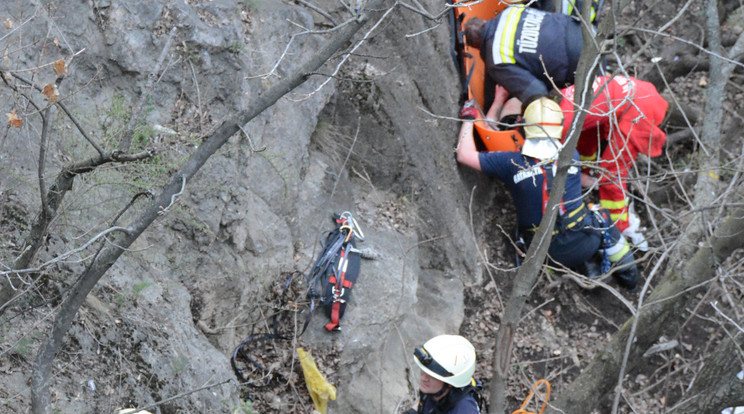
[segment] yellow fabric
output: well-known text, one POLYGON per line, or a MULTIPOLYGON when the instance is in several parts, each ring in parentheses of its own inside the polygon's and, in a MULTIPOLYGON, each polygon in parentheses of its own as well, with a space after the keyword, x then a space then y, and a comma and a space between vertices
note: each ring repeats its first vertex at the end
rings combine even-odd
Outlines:
POLYGON ((574 227, 580 223, 585 218, 587 214, 585 213, 577 218, 577 219, 570 221, 568 225, 566 225, 566 228, 570 229, 574 227))
POLYGON ((579 207, 572 211, 568 214, 568 218, 572 218, 573 217, 577 214, 583 211, 584 211, 584 204, 581 204, 579 207))
POLYGON ((580 155, 580 161, 593 161, 597 160, 597 152, 596 152, 591 155, 587 156, 583 155, 580 155))
POLYGON ((494 39, 499 42, 499 50, 500 62, 496 63, 515 63, 514 54, 514 44, 517 28, 521 14, 524 11, 524 7, 516 6, 506 9, 506 21, 504 30, 500 39, 494 39))
POLYGON ((305 352, 302 348, 298 348, 297 351, 307 387, 313 401, 316 410, 323 414, 326 414, 328 399, 336 400, 336 388, 326 380, 319 370, 312 356, 309 352, 305 352))
POLYGON ((613 222, 622 221, 628 221, 628 213, 626 212, 622 212, 624 213, 618 214, 611 213, 610 215, 613 222))
POLYGON ((600 200, 600 205, 605 208, 611 210, 618 210, 623 209, 627 207, 627 201, 625 200, 618 201, 606 200, 600 200))
POLYGON ((630 246, 626 243, 624 247, 618 252, 611 255, 609 257, 610 262, 614 263, 617 262, 625 256, 630 250, 630 246))

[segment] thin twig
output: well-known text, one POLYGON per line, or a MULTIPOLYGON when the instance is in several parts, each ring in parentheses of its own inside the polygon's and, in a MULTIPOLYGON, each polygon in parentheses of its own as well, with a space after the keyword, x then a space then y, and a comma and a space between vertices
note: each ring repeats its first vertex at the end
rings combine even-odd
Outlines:
MULTIPOLYGON (((663 32, 682 16, 689 6, 694 0, 688 0, 675 16, 666 23, 662 27, 658 29, 659 32, 663 32)), ((627 61, 629 65, 637 60, 650 46, 656 44, 654 41, 656 39, 652 37, 644 43, 644 45, 627 61)), ((625 34, 620 34, 619 36, 615 36, 616 39, 625 34)))
POLYGON ((141 412, 155 408, 161 405, 174 400, 180 399, 191 394, 207 389, 213 388, 234 381, 234 379, 228 379, 221 382, 213 384, 203 386, 199 388, 182 393, 141 408, 136 408, 131 414, 136 414, 141 412))
POLYGON ((710 303, 712 307, 716 310, 716 312, 732 324, 743 334, 744 334, 744 327, 741 326, 735 321, 730 317, 720 310, 717 305, 717 301, 716 303, 715 301, 710 303))
POLYGON ((139 120, 145 101, 152 95, 154 83, 158 78, 158 73, 167 55, 178 28, 174 26, 170 31, 167 38, 160 55, 152 71, 148 74, 147 81, 137 102, 132 111, 132 115, 128 123, 121 141, 120 149, 126 153, 130 152, 132 138, 136 124, 139 120))
POLYGON ((180 190, 172 195, 171 196, 169 205, 165 207, 161 207, 159 212, 157 214, 161 216, 165 214, 169 211, 170 207, 174 205, 178 196, 182 195, 185 188, 186 182, 186 176, 182 174, 181 179, 182 177, 182 182, 180 190))
POLYGON ((406 38, 410 38, 415 37, 428 32, 436 29, 441 26, 441 22, 433 26, 427 28, 418 32, 413 33, 404 35, 406 38))
MULTIPOLYGON (((74 115, 62 101, 57 101, 56 105, 57 105, 61 108, 83 136, 94 148, 100 156, 104 157, 105 151, 93 139, 85 130, 82 125, 74 115)), ((32 81, 27 79, 13 71, 14 72, 8 72, 13 78, 17 79, 39 91, 43 89, 41 86, 37 85, 32 81)), ((84 49, 77 53, 81 53, 84 49)), ((0 72, 4 69, 0 68, 0 72)), ((35 105, 32 101, 28 100, 33 104, 35 105)))
POLYGON ((67 251, 59 256, 49 260, 34 268, 15 269, 4 271, 0 271, 0 275, 18 274, 27 273, 36 273, 51 265, 59 262, 79 252, 84 250, 98 239, 112 232, 117 231, 128 233, 129 229, 125 227, 115 226, 107 229, 101 232, 89 240, 80 247, 67 251))
MULTIPOLYGON (((389 8, 365 34, 362 39, 357 42, 351 49, 349 52, 344 53, 340 62, 336 66, 332 74, 334 76, 339 72, 342 65, 348 60, 349 56, 355 52, 358 48, 368 40, 371 35, 394 10, 399 3, 395 3, 397 4, 389 8)), ((311 92, 304 97, 306 99, 318 92, 326 85, 329 83, 331 78, 327 78, 317 87, 311 92)))
POLYGON ((4 40, 6 38, 10 36, 18 30, 19 30, 27 24, 32 20, 37 17, 35 13, 19 25, 11 30, 7 33, 4 36, 0 37, 0 42, 4 40))
POLYGON ((192 75, 192 79, 194 83, 196 91, 197 97, 197 103, 199 118, 200 134, 203 135, 204 131, 204 115, 202 107, 201 97, 199 85, 193 64, 190 59, 188 62, 192 75))
POLYGON ((650 33, 665 37, 671 38, 686 44, 693 46, 703 52, 710 55, 720 59, 730 64, 738 66, 744 67, 744 63, 739 62, 735 60, 725 57, 706 48, 694 42, 675 36, 664 33, 661 33, 656 30, 645 29, 638 27, 630 27, 618 26, 619 29, 640 31, 641 32, 650 33))
POLYGON ((291 35, 289 40, 285 46, 282 52, 269 71, 258 75, 245 76, 244 79, 252 79, 259 78, 266 79, 275 74, 280 64, 284 59, 287 54, 291 44, 294 42, 295 38, 305 35, 316 34, 327 34, 338 30, 347 25, 357 21, 354 19, 350 19, 345 21, 339 25, 327 30, 318 30, 316 31, 303 28, 305 30, 291 35))
POLYGON ((357 141, 359 135, 361 123, 361 115, 357 121, 357 127, 354 138, 350 146, 346 157, 344 161, 340 167, 334 185, 330 194, 330 198, 332 199, 335 193, 337 185, 340 180, 341 174, 353 151, 354 146, 357 141))
POLYGON ((337 24, 333 18, 324 10, 304 0, 294 0, 301 4, 305 6, 318 13, 327 19, 328 19, 335 27, 337 24))
POLYGON ((250 136, 249 135, 242 126, 239 126, 239 128, 246 138, 248 140, 250 148, 252 153, 257 152, 262 152, 266 150, 268 148, 265 146, 257 149, 254 145, 250 136))
POLYGON ((666 87, 670 92, 675 104, 682 115, 689 129, 692 133, 698 143, 707 156, 710 157, 710 154, 695 130, 678 100, 673 90, 668 83, 662 69, 658 63, 660 61, 654 59, 652 61, 657 69, 666 87))

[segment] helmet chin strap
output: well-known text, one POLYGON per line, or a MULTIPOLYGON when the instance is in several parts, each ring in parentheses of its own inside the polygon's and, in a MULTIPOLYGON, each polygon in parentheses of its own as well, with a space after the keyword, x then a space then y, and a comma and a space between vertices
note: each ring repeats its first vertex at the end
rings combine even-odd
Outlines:
POLYGON ((441 389, 437 392, 433 394, 428 394, 430 395, 437 401, 438 401, 442 398, 451 390, 452 386, 446 383, 443 383, 443 385, 441 389))

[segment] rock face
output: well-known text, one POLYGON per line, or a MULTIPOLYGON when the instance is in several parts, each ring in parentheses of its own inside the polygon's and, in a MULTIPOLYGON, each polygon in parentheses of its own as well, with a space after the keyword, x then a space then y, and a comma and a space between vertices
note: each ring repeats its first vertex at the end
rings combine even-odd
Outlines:
MULTIPOLYGON (((64 348, 52 380, 53 406, 61 412, 111 412, 120 407, 148 405, 209 384, 224 383, 160 406, 161 412, 231 412, 242 404, 230 361, 234 347, 263 323, 263 300, 271 284, 289 272, 309 269, 322 232, 331 230, 331 214, 351 210, 367 235, 363 246, 375 251, 377 260, 365 260, 340 333, 325 333, 322 318, 315 317, 303 340, 321 350, 333 342, 339 351, 338 398, 328 411, 338 413, 394 412, 415 395, 417 376, 411 350, 436 334, 457 332, 463 317, 463 287, 481 282, 468 208, 471 185, 461 180, 452 154, 458 123, 429 113, 453 116, 458 106, 458 83, 449 54, 448 27, 401 8, 390 14, 330 83, 315 91, 327 77, 316 75, 252 121, 211 159, 183 191, 173 208, 151 227, 103 278, 81 311, 64 348)), ((158 147, 158 158, 134 166, 108 167, 79 178, 37 262, 41 263, 79 246, 103 229, 137 191, 159 188, 209 132, 284 75, 293 71, 326 39, 318 35, 295 36, 284 53, 290 35, 306 28, 327 28, 327 18, 292 2, 256 1, 71 1, 65 2, 3 2, 0 17, 11 22, 0 34, 0 44, 7 53, 1 69, 15 71, 31 68, 39 85, 54 81, 54 73, 38 66, 62 58, 68 61, 69 73, 59 86, 61 96, 93 138, 108 151, 116 148, 136 102, 148 93, 133 141, 134 148, 158 147), (174 27, 174 38, 148 90, 145 86, 174 27), (23 24, 23 37, 10 30, 23 24)), ((16 109, 27 119, 22 128, 10 130, 0 141, 0 191, 2 208, 23 220, 9 230, 16 245, 2 244, 2 263, 12 263, 26 227, 39 209, 38 165, 40 120, 30 107, 22 107, 8 88, 0 88, 3 114, 16 109)), ((40 301, 36 294, 37 315, 11 308, 16 316, 4 328, 0 394, 12 412, 29 407, 28 380, 35 351, 47 333, 57 299, 40 301)), ((96 154, 64 114, 56 110, 46 163, 47 185, 64 164, 96 154)), ((43 287, 63 292, 80 274, 93 253, 92 249, 44 270, 43 287)), ((335 1, 315 1, 339 21, 352 16, 335 1)), ((137 204, 120 219, 121 226, 137 214, 137 204)), ((333 60, 320 71, 329 74, 338 62, 333 60)))

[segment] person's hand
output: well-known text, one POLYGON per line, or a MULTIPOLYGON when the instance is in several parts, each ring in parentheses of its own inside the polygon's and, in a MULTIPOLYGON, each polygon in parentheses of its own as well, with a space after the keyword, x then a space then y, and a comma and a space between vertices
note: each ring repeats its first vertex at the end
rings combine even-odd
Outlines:
POLYGON ((598 179, 588 174, 582 172, 581 175, 581 184, 582 188, 588 188, 592 187, 597 183, 598 179))
POLYGON ((636 246, 639 250, 645 252, 649 250, 648 242, 646 239, 644 234, 639 230, 628 228, 621 233, 630 240, 632 244, 636 246))
POLYGON ((644 251, 648 251, 649 247, 645 236, 642 232, 643 229, 640 226, 640 218, 635 213, 632 204, 631 205, 628 212, 628 217, 629 227, 625 229, 622 233, 625 237, 629 238, 632 244, 636 246, 639 250, 644 251))
POLYGON ((476 102, 473 100, 467 100, 463 106, 460 111, 459 118, 465 120, 474 120, 479 117, 479 112, 476 106, 476 102))
POLYGON ((494 102, 500 102, 502 103, 506 101, 509 95, 509 94, 508 90, 504 87, 500 85, 497 84, 495 87, 495 93, 494 102))

